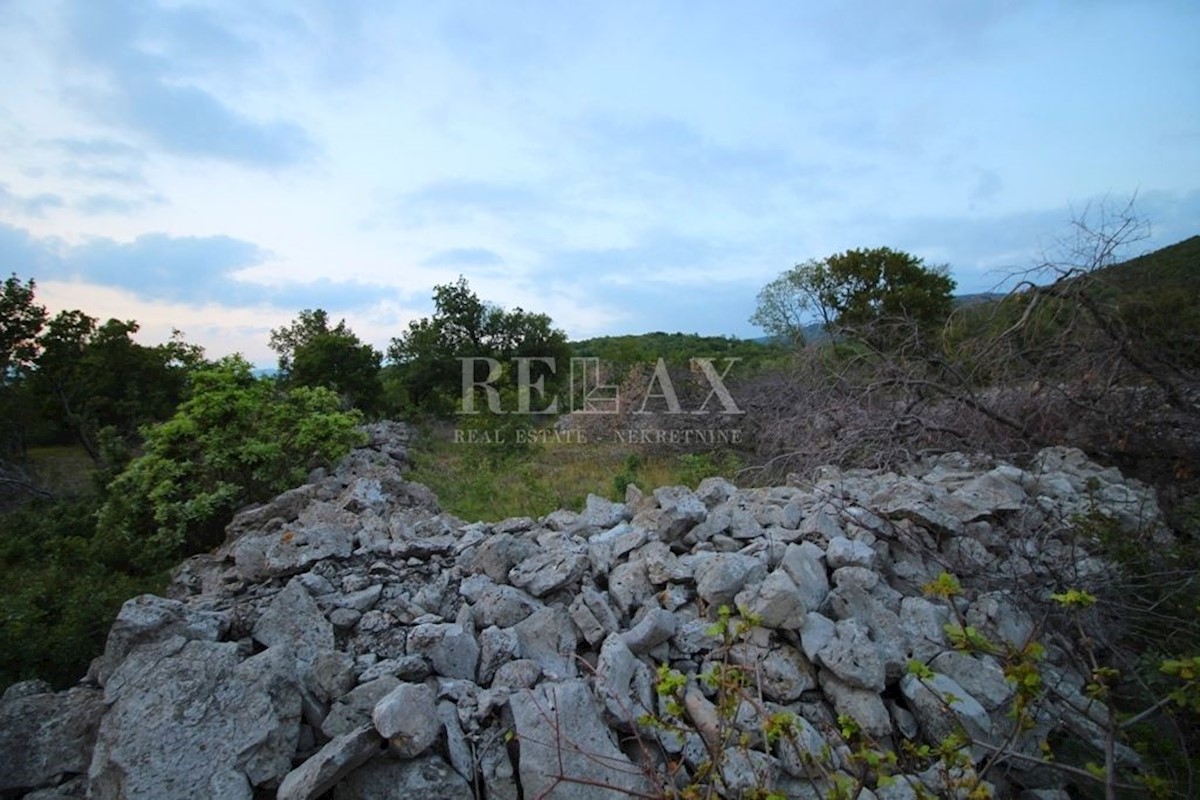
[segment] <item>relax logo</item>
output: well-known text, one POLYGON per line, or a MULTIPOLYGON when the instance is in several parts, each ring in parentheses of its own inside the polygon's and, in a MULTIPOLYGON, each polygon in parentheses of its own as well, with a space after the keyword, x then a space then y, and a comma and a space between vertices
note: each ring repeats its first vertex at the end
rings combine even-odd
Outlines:
MULTIPOLYGON (((537 393, 539 399, 546 400, 545 375, 556 374, 556 360, 548 357, 513 357, 517 372, 517 406, 515 412, 504 412, 499 390, 494 384, 503 376, 503 366, 499 360, 485 357, 464 357, 459 359, 462 366, 462 402, 458 414, 479 414, 475 403, 478 389, 482 389, 487 399, 487 410, 494 414, 560 414, 560 403, 557 395, 551 398, 545 407, 538 409, 532 407, 533 393, 537 393), (476 364, 487 364, 488 376, 483 381, 476 380, 476 364), (545 367, 534 381, 532 366, 535 362, 545 367)), ((664 359, 659 357, 648 381, 641 405, 632 413, 639 414, 659 413, 646 407, 652 401, 663 401, 667 414, 709 414, 708 405, 715 398, 720 404, 722 414, 739 415, 744 413, 737 405, 723 381, 738 358, 726 358, 724 368, 719 374, 711 358, 690 358, 691 370, 707 383, 709 391, 697 408, 688 411, 683 408, 664 359)), ((570 359, 568 411, 572 413, 597 414, 615 414, 619 411, 620 390, 614 385, 601 383, 600 359, 595 357, 576 357, 570 359)))

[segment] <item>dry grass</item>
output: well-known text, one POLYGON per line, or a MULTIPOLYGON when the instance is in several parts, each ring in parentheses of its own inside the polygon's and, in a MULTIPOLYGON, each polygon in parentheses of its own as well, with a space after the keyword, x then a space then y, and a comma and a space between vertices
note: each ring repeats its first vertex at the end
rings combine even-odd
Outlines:
POLYGON ((437 495, 444 509, 465 520, 495 521, 516 516, 538 517, 560 508, 581 510, 589 493, 617 500, 624 499, 624 483, 631 482, 647 492, 664 485, 695 485, 706 476, 719 474, 730 475, 738 466, 736 459, 718 459, 705 455, 683 455, 630 450, 630 446, 614 442, 541 442, 522 452, 499 456, 480 445, 453 442, 452 431, 436 430, 425 435, 412 453, 414 464, 411 479, 429 486, 437 495))

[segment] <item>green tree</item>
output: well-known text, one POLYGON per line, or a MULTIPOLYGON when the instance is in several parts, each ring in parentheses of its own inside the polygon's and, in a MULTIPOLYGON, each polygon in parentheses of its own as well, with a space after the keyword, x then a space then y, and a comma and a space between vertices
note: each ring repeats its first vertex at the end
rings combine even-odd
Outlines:
MULTIPOLYGON (((518 308, 508 311, 480 299, 470 288, 462 276, 455 283, 436 286, 434 290, 434 316, 413 321, 402 336, 393 339, 388 350, 388 358, 400 373, 409 406, 423 410, 443 413, 454 409, 459 402, 462 383, 462 358, 491 358, 501 362, 505 370, 496 386, 502 390, 515 388, 517 374, 509 360, 520 357, 551 359, 555 371, 532 376, 533 381, 544 377, 546 394, 553 395, 567 371, 571 353, 564 332, 553 327, 550 317, 518 308)), ((475 378, 480 381, 487 377, 485 364, 480 363, 475 378)))
POLYGON ((99 516, 102 534, 146 543, 140 557, 158 561, 164 553, 190 554, 219 544, 224 527, 239 507, 267 499, 302 482, 312 468, 333 462, 362 439, 360 413, 342 411, 338 397, 325 387, 295 387, 283 392, 274 382, 254 378, 249 363, 237 356, 220 360, 211 368, 195 373, 192 394, 169 421, 148 430, 143 451, 108 487, 108 499, 99 516))
POLYGON ((278 353, 280 378, 289 386, 327 387, 341 396, 348 407, 355 407, 367 413, 379 411, 383 392, 380 374, 382 354, 370 345, 362 342, 347 326, 344 319, 331 329, 327 312, 322 309, 306 310, 300 312, 290 325, 271 331, 270 346, 278 353))
POLYGON ((104 461, 100 443, 101 431, 111 429, 129 444, 137 440, 141 426, 169 418, 186 393, 189 374, 204 363, 202 348, 185 343, 177 330, 169 344, 154 346, 139 345, 132 338, 140 328, 136 322, 110 319, 101 326, 96 319, 76 309, 55 315, 38 341, 40 352, 30 378, 30 389, 42 402, 45 416, 59 427, 60 432, 78 441, 98 464, 104 461))
POLYGON ((290 374, 295 353, 318 336, 329 334, 350 334, 343 318, 336 327, 330 328, 328 313, 323 309, 303 309, 289 325, 270 331, 269 345, 278 355, 278 368, 281 375, 286 376, 290 374))
POLYGON ((0 384, 6 385, 31 364, 37 353, 37 339, 47 319, 46 309, 34 302, 35 282, 31 279, 23 284, 14 273, 0 286, 0 384))
POLYGON ((23 284, 14 273, 0 287, 0 479, 6 487, 28 486, 28 481, 23 474, 22 464, 29 425, 24 381, 38 351, 38 339, 47 317, 46 309, 34 302, 35 282, 31 279, 23 284))
POLYGON ((793 330, 803 312, 808 311, 817 315, 831 334, 860 338, 880 347, 886 347, 898 325, 926 331, 943 323, 952 310, 955 282, 944 267, 927 267, 920 258, 904 252, 882 247, 852 250, 799 264, 763 289, 759 296, 759 306, 751 320, 778 335, 793 330))

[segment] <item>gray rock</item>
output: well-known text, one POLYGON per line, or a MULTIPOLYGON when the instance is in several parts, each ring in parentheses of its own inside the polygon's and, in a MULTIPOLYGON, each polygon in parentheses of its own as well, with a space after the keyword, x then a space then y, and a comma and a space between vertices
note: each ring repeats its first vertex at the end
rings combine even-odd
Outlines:
POLYGON ((10 686, 0 704, 0 795, 6 796, 15 790, 28 789, 52 783, 58 775, 85 774, 90 763, 98 729, 105 708, 100 690, 78 687, 59 693, 50 693, 48 684, 38 681, 27 681, 10 686), (48 691, 33 691, 44 688, 48 691))
POLYGON ((587 643, 593 646, 599 643, 609 634, 617 630, 620 624, 615 613, 608 603, 603 594, 590 585, 584 585, 572 602, 569 610, 572 620, 587 643))
POLYGON ((802 627, 807 610, 804 601, 796 584, 786 570, 778 569, 768 574, 762 581, 745 588, 735 598, 736 607, 747 611, 758 618, 763 627, 790 630, 796 630, 802 627))
POLYGON ((625 617, 632 616, 633 612, 649 599, 655 592, 654 586, 650 582, 645 563, 641 558, 616 565, 608 577, 608 591, 616 611, 625 617))
POLYGON ((804 623, 800 630, 802 649, 806 657, 810 662, 816 660, 819 652, 832 642, 837 637, 835 622, 816 612, 811 612, 806 615, 804 623))
POLYGON ((102 686, 106 684, 109 677, 131 651, 137 646, 163 641, 176 635, 188 640, 218 641, 229 628, 228 616, 194 609, 181 602, 147 594, 127 600, 122 606, 108 633, 104 653, 91 666, 88 674, 102 686))
POLYGON ((579 523, 590 528, 603 529, 610 529, 622 522, 628 520, 631 516, 625 504, 614 502, 602 497, 589 493, 585 501, 585 508, 579 518, 579 523))
POLYGON ((370 726, 364 726, 330 741, 301 765, 287 774, 280 785, 277 794, 278 800, 314 800, 329 791, 345 776, 379 752, 381 740, 377 732, 370 726))
POLYGON ((520 657, 534 660, 549 680, 557 680, 576 677, 578 670, 575 655, 577 641, 574 627, 567 612, 558 607, 548 607, 539 610, 512 627, 518 639, 517 653, 520 657))
POLYGON ((111 676, 105 690, 105 700, 111 704, 101 723, 89 772, 89 796, 96 798, 208 798, 219 787, 226 797, 251 797, 251 788, 281 780, 291 770, 291 758, 296 749, 300 718, 300 694, 294 673, 295 656, 285 647, 272 648, 241 662, 237 644, 175 639, 134 650, 111 676))
MULTIPOLYGON (((921 679, 912 674, 906 675, 900 680, 900 689, 927 740, 932 743, 941 742, 961 727, 973 741, 993 742, 992 722, 983 706, 960 685, 949 677, 935 672, 931 678, 921 679)), ((977 746, 974 750, 977 760, 986 754, 986 750, 977 746)))
POLYGON ((399 758, 413 758, 425 752, 436 740, 441 726, 438 718, 435 693, 426 684, 402 683, 378 701, 372 712, 372 721, 377 732, 389 741, 389 750, 399 758))
POLYGON ((536 552, 512 568, 509 573, 508 580, 512 585, 525 590, 535 597, 542 597, 579 579, 587 568, 588 561, 584 551, 563 546, 559 546, 536 552))
POLYGON ((836 636, 816 654, 821 664, 836 675, 843 683, 881 693, 885 687, 885 672, 884 661, 876 644, 870 640, 866 627, 854 619, 845 619, 836 623, 836 636))
POLYGON ((330 558, 345 559, 350 557, 354 548, 354 535, 359 526, 357 516, 330 503, 317 502, 305 507, 295 524, 280 532, 253 532, 243 535, 234 542, 231 549, 236 568, 244 580, 253 581, 303 572, 315 563, 330 558))
POLYGON ((322 734, 331 739, 350 733, 363 726, 371 724, 371 715, 376 703, 400 684, 398 679, 389 674, 363 683, 336 701, 323 721, 321 727, 322 734))
MULTIPOLYGON (((527 539, 515 537, 512 533, 502 529, 505 523, 497 523, 495 534, 483 540, 466 560, 466 566, 470 571, 483 573, 496 583, 507 583, 509 573, 513 567, 534 555, 538 549, 535 543, 527 539)), ((510 522, 529 523, 524 529, 532 526, 532 520, 524 519, 510 522)))
POLYGON ((595 691, 603 706, 608 724, 621 729, 631 729, 638 717, 653 710, 653 677, 649 668, 638 659, 619 635, 614 634, 606 638, 600 652, 595 671, 595 691))
POLYGON ((474 637, 461 625, 452 623, 430 623, 418 625, 410 630, 407 640, 409 653, 424 656, 429 662, 434 672, 445 677, 474 680, 480 657, 480 648, 474 637))
POLYGON ((825 694, 829 698, 838 714, 844 714, 854 719, 869 736, 876 738, 888 736, 893 732, 890 716, 877 690, 866 689, 843 682, 833 673, 824 669, 819 675, 820 684, 825 694))
POLYGON ((483 628, 495 625, 501 627, 510 627, 528 616, 536 610, 542 607, 541 603, 525 592, 513 586, 501 585, 494 585, 480 593, 477 599, 473 599, 472 613, 477 626, 483 628))
POLYGON ((399 761, 384 757, 375 758, 352 772, 334 788, 333 800, 455 800, 474 796, 471 787, 466 780, 437 755, 430 755, 415 759, 399 761))
POLYGON ((935 672, 943 674, 955 681, 986 709, 991 711, 999 708, 1008 702, 1015 692, 1015 686, 1007 680, 1002 668, 992 656, 977 656, 954 650, 949 650, 940 654, 931 661, 929 665, 935 672))
POLYGON ((663 541, 671 542, 677 539, 706 517, 708 510, 703 501, 686 487, 678 486, 656 488, 653 493, 661 512, 658 525, 658 532, 663 541))
POLYGON ((797 544, 789 544, 785 550, 780 566, 792 579, 798 588, 805 607, 809 611, 819 611, 827 596, 830 587, 822 549, 809 542, 797 544))
POLYGON ((520 753, 520 782, 526 797, 553 797, 557 800, 586 800, 590 798, 627 798, 632 794, 648 795, 654 790, 647 778, 618 748, 587 683, 581 679, 557 683, 541 683, 534 689, 515 693, 510 701, 520 753))
POLYGON ((766 567, 757 559, 750 556, 734 553, 723 553, 714 555, 696 567, 697 592, 702 599, 712 607, 731 604, 738 593, 746 584, 762 580, 767 574, 766 567))
POLYGON ((652 606, 631 629, 623 633, 621 637, 632 652, 642 654, 649 652, 655 647, 671 638, 674 634, 676 629, 676 619, 674 615, 663 609, 652 606))
POLYGON ((512 659, 517 655, 520 645, 516 631, 512 628, 504 629, 496 627, 489 627, 480 632, 479 638, 480 650, 480 661, 478 671, 478 683, 482 686, 490 685, 497 670, 503 663, 512 659))
POLYGON ((745 644, 737 644, 731 650, 731 661, 748 669, 748 674, 757 680, 759 688, 766 699, 781 703, 789 703, 798 699, 805 692, 816 687, 816 679, 812 665, 799 650, 785 644, 775 644, 768 648, 745 644))
POLYGON ((321 652, 334 649, 334 634, 333 627, 299 580, 293 578, 275 597, 256 623, 252 633, 254 639, 267 647, 282 645, 290 646, 300 659, 310 662, 321 652))
POLYGON ((877 559, 877 555, 873 548, 861 541, 849 539, 843 536, 838 536, 830 540, 825 552, 825 558, 829 568, 835 570, 842 567, 853 566, 874 569, 877 559))

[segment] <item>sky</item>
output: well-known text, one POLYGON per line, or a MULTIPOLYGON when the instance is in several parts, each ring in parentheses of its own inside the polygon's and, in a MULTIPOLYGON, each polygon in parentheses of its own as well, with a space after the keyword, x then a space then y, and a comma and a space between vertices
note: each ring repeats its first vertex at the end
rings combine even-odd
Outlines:
POLYGON ((1200 233, 1200 2, 1176 2, 768 2, 419 2, 6 0, 0 3, 0 272, 37 280, 37 298, 53 311, 78 307, 95 317, 138 320, 146 343, 163 342, 175 327, 215 357, 238 350, 260 366, 273 363, 267 336, 303 309, 322 308, 380 349, 432 309, 432 287, 465 277, 479 297, 505 307, 545 313, 572 338, 667 330, 754 338, 762 333, 749 322, 758 289, 796 263, 860 247, 892 246, 949 268, 961 292, 988 291, 1052 253, 1075 219, 1129 202, 1150 227, 1130 256, 1200 233))

